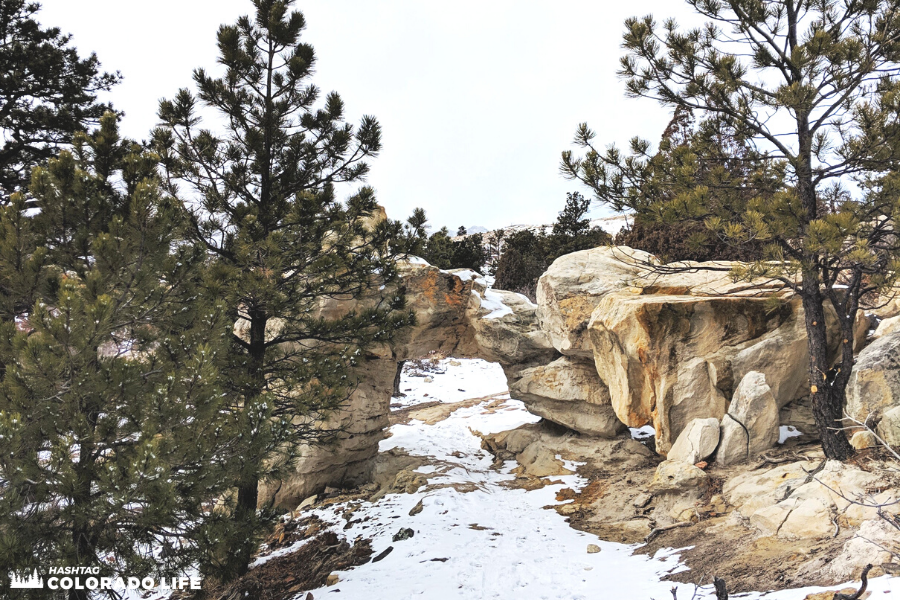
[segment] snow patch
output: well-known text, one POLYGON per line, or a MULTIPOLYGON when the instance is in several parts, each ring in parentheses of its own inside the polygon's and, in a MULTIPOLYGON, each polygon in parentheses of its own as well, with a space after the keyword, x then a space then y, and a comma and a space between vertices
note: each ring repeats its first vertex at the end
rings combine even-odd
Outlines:
POLYGON ((803 432, 797 429, 793 426, 787 425, 789 426, 779 426, 779 444, 784 444, 786 440, 792 437, 798 437, 803 435, 803 432))
POLYGON ((496 319, 513 313, 512 309, 504 304, 501 295, 491 289, 486 289, 481 304, 482 308, 492 311, 483 317, 485 319, 496 319))

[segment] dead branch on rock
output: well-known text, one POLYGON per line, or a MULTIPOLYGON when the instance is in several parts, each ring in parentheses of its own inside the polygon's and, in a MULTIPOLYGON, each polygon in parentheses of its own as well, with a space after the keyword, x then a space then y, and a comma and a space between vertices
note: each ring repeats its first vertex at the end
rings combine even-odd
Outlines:
POLYGON ((645 543, 649 543, 651 541, 660 534, 664 532, 678 528, 687 527, 694 524, 691 522, 680 522, 671 525, 655 528, 647 535, 645 539, 645 543))
POLYGON ((859 600, 867 588, 867 582, 868 572, 873 568, 873 564, 868 564, 863 570, 861 576, 861 587, 855 594, 849 595, 838 593, 834 594, 833 600, 859 600))
POLYGON ((845 412, 844 420, 854 424, 840 429, 846 431, 862 428, 873 436, 878 443, 900 463, 900 454, 895 450, 883 439, 879 436, 873 428, 868 425, 873 416, 872 412, 867 416, 865 421, 860 421, 852 417, 845 412))

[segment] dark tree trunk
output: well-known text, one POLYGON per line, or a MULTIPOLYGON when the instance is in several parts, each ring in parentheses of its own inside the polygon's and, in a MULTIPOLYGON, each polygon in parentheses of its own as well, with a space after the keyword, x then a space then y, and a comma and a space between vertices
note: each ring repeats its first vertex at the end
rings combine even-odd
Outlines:
MULTIPOLYGON (((265 388, 265 374, 264 370, 266 346, 265 333, 268 317, 264 308, 254 307, 247 312, 250 322, 249 358, 248 373, 252 383, 245 393, 247 400, 253 400, 263 393, 265 388)), ((259 465, 246 465, 242 470, 241 478, 237 485, 238 489, 237 500, 233 519, 239 530, 252 525, 256 520, 259 481, 258 472, 259 465)), ((230 558, 231 572, 236 577, 244 576, 248 571, 255 545, 249 528, 247 539, 240 541, 230 558)), ((245 461, 253 460, 250 457, 243 457, 245 461)), ((245 435, 253 435, 248 430, 245 435)))
POLYGON ((405 394, 402 393, 400 386, 403 368, 406 361, 398 361, 397 365, 397 369, 394 380, 393 384, 393 388, 392 397, 403 397, 405 394))
MULTIPOLYGON (((853 454, 853 449, 850 445, 842 428, 845 388, 833 385, 833 379, 829 377, 831 366, 829 362, 826 324, 823 298, 818 286, 818 278, 811 282, 804 283, 803 301, 809 349, 809 378, 813 412, 825 455, 828 459, 845 460, 853 454)), ((852 354, 852 340, 850 350, 852 354)))
MULTIPOLYGON (((94 455, 96 447, 92 439, 88 438, 82 440, 78 446, 79 456, 75 471, 77 478, 72 496, 72 502, 75 518, 73 523, 72 536, 73 547, 75 551, 74 566, 86 566, 94 564, 96 549, 96 543, 95 534, 89 517, 92 485, 95 480, 94 465, 94 455)), ((98 419, 99 409, 90 402, 83 408, 90 428, 90 435, 93 435, 98 419)), ((69 600, 89 600, 90 595, 87 590, 77 590, 73 588, 67 594, 69 600)))
MULTIPOLYGON (((254 523, 255 519, 258 500, 258 479, 249 479, 242 482, 238 489, 237 503, 234 518, 238 524, 254 523)), ((248 571, 254 549, 253 539, 249 538, 237 547, 233 556, 234 575, 238 577, 245 575, 248 571)))

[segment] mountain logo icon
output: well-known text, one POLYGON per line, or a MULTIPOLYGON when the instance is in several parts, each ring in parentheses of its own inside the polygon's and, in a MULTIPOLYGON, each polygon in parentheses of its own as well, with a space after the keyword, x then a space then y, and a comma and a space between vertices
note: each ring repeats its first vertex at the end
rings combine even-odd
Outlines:
POLYGON ((43 579, 39 577, 37 569, 35 569, 32 575, 26 578, 22 578, 17 573, 9 573, 10 581, 10 588, 15 589, 43 589, 44 585, 43 579))

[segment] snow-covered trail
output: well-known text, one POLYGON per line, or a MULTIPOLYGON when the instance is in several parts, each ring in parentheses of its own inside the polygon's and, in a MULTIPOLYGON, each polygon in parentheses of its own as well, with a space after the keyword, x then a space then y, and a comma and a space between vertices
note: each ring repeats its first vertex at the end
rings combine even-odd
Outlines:
MULTIPOLYGON (((450 487, 420 493, 391 495, 354 513, 354 519, 371 518, 343 532, 350 540, 359 535, 372 538, 376 554, 393 545, 393 551, 384 559, 341 574, 338 585, 313 592, 315 596, 376 600, 525 598, 570 600, 598 598, 612 592, 616 597, 669 598, 670 583, 659 583, 661 574, 679 567, 674 555, 655 560, 632 555, 630 547, 598 541, 596 537, 571 529, 555 511, 543 508, 556 503, 555 493, 565 487, 580 488, 586 483, 577 476, 556 477, 561 483, 530 492, 505 488, 513 462, 498 471, 491 469, 493 457, 481 449, 480 440, 472 430, 484 433, 498 432, 539 420, 503 392, 494 397, 505 400, 498 411, 485 412, 489 400, 477 406, 456 411, 446 419, 430 426, 418 422, 394 426, 380 449, 402 448, 412 455, 433 457, 440 465, 430 484, 476 484, 476 491, 462 492, 450 487), (411 539, 394 542, 391 537, 404 527, 416 532, 411 539), (603 548, 599 554, 587 554, 587 545, 593 543, 603 548), (424 510, 412 517, 409 512, 421 499, 424 510)), ((506 382, 498 366, 478 361, 463 361, 457 368, 446 364, 447 373, 435 376, 430 384, 419 378, 404 379, 401 389, 410 389, 404 405, 443 398, 441 388, 460 389, 449 381, 465 382, 468 397, 480 397, 500 390, 506 382)), ((341 521, 331 508, 315 512, 326 521, 341 521)), ((435 467, 424 467, 419 471, 435 473, 435 467)))
MULTIPOLYGON (((494 394, 494 399, 457 411, 433 426, 416 421, 393 427, 380 449, 402 448, 412 455, 433 457, 432 464, 418 470, 431 476, 430 483, 448 486, 410 494, 392 494, 375 503, 366 503, 353 514, 353 526, 339 533, 352 540, 359 536, 371 538, 376 555, 393 546, 386 558, 339 574, 337 585, 312 591, 315 598, 343 598, 365 600, 537 599, 546 600, 588 600, 604 598, 626 598, 630 600, 670 599, 673 583, 661 580, 667 573, 686 568, 679 564, 677 550, 651 557, 633 553, 635 547, 600 541, 594 536, 570 528, 558 512, 544 507, 557 504, 556 493, 566 486, 577 490, 588 483, 577 475, 552 478, 558 482, 533 492, 503 486, 514 477, 508 473, 516 465, 509 463, 498 471, 491 468, 493 457, 481 449, 476 431, 484 434, 507 430, 538 420, 504 392, 505 379, 498 365, 475 361, 441 361, 443 372, 429 378, 404 376, 400 389, 407 390, 404 407, 427 401, 456 401, 494 394), (391 537, 405 527, 416 532, 411 539, 393 541, 391 537), (601 553, 587 554, 587 544, 599 545, 601 553), (422 511, 410 516, 410 512, 421 500, 422 511)), ((817 588, 740 596, 749 599, 800 600, 817 588)), ((710 587, 695 593, 694 586, 677 584, 679 599, 715 597, 710 587)), ((327 522, 343 522, 333 506, 314 512, 327 522)), ((876 594, 891 589, 891 579, 875 580, 870 587, 876 594)))

